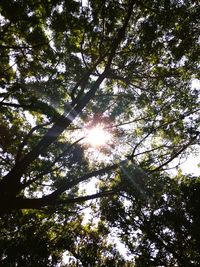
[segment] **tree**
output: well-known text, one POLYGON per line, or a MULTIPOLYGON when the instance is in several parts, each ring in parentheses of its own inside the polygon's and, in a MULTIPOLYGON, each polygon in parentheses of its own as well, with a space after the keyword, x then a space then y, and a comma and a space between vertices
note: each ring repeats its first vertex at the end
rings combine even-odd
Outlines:
MULTIPOLYGON (((67 219, 79 222, 78 213, 88 200, 102 199, 114 199, 125 191, 130 194, 127 183, 125 189, 120 177, 127 181, 126 177, 131 177, 129 183, 133 183, 136 188, 144 181, 156 180, 163 176, 174 159, 182 159, 199 141, 198 120, 198 88, 191 87, 192 79, 198 79, 198 36, 199 8, 194 1, 125 1, 87 1, 59 1, 52 0, 39 2, 31 1, 1 1, 0 8, 1 16, 0 49, 1 57, 0 76, 1 96, 0 109, 0 141, 1 147, 0 214, 5 221, 15 221, 16 229, 28 219, 31 228, 34 218, 38 221, 33 228, 45 227, 46 214, 50 214, 53 227, 63 220, 63 213, 67 211, 76 215, 67 219), (106 146, 99 148, 104 160, 95 160, 95 151, 91 157, 84 135, 85 128, 100 125, 112 132, 113 140, 106 146), (82 190, 82 186, 95 177, 97 190, 90 195, 82 190)), ((50 256, 58 261, 59 257, 52 254, 53 249, 48 249, 39 264, 55 264, 49 261, 50 256)), ((41 238, 49 244, 49 232, 41 238)), ((2 255, 2 261, 10 253, 6 250, 2 255)), ((8 227, 11 234, 14 229, 8 227)), ((165 185, 157 194, 164 190, 165 185)))
POLYGON ((109 227, 117 227, 119 236, 122 242, 126 244, 130 252, 135 257, 135 266, 141 267, 144 266, 198 266, 200 258, 200 249, 199 251, 200 238, 198 228, 200 222, 199 207, 200 198, 199 193, 200 188, 199 183, 199 177, 183 176, 180 172, 173 180, 165 175, 156 176, 149 180, 139 184, 137 189, 134 184, 131 186, 129 181, 123 177, 120 177, 123 190, 118 197, 114 196, 107 201, 104 199, 101 200, 101 212, 102 220, 109 222, 109 227), (112 214, 108 211, 112 208, 112 214))

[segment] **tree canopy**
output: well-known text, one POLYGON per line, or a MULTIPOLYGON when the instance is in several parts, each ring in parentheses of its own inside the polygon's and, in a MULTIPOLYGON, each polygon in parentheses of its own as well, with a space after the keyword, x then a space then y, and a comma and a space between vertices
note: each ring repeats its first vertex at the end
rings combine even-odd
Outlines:
POLYGON ((200 259, 200 236, 198 230, 200 219, 198 208, 200 203, 200 178, 193 175, 182 175, 180 164, 196 149, 199 142, 199 89, 195 82, 199 80, 199 5, 194 0, 164 0, 158 1, 116 0, 95 0, 81 1, 69 0, 27 1, 1 0, 0 7, 0 186, 0 214, 1 218, 0 251, 0 262, 2 266, 64 266, 63 257, 65 253, 71 258, 66 266, 198 266, 200 259), (109 134, 109 138, 101 145, 91 144, 90 130, 100 126, 104 135, 109 134), (124 257, 118 250, 117 245, 111 242, 112 235, 116 235, 125 246, 131 258, 124 257), (90 218, 85 220, 88 210, 91 214, 90 218))

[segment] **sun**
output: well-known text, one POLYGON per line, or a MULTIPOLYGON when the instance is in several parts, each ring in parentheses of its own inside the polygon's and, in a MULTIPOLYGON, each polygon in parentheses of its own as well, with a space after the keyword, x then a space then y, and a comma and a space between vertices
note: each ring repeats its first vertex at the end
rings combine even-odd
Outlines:
POLYGON ((109 133, 103 126, 105 125, 98 124, 97 125, 93 127, 88 129, 87 132, 86 139, 86 143, 92 146, 93 147, 100 147, 104 146, 108 144, 112 137, 111 133, 109 133))

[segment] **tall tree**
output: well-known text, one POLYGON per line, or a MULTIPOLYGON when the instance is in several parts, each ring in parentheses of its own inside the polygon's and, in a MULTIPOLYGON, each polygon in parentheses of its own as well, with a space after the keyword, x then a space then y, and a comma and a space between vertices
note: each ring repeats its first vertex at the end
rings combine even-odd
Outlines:
MULTIPOLYGON (((23 226, 23 221, 29 221, 31 227, 33 220, 38 220, 33 225, 36 236, 40 235, 41 230, 36 231, 38 224, 45 228, 46 214, 50 214, 50 220, 54 227, 64 219, 59 217, 67 210, 77 215, 90 199, 114 199, 125 191, 130 194, 129 189, 140 188, 141 183, 144 196, 151 180, 155 183, 161 177, 165 177, 167 169, 171 167, 175 158, 179 161, 186 156, 199 141, 198 122, 199 105, 198 88, 192 87, 192 80, 199 78, 198 69, 199 7, 196 2, 191 0, 179 1, 138 1, 130 0, 116 1, 112 0, 100 1, 64 1, 60 0, 38 1, 9 1, 3 0, 0 4, 0 52, 1 56, 0 73, 0 150, 1 156, 0 203, 0 213, 5 222, 13 221, 17 229, 23 226), (97 125, 113 136, 104 145, 91 149, 91 143, 86 136, 97 125), (94 179, 97 190, 88 192, 94 179), (123 176, 126 186, 121 181, 123 176)), ((54 259, 53 248, 45 251, 44 264, 48 264, 50 254, 54 259)), ((10 244, 2 253, 2 260, 6 262, 6 257, 9 253, 10 244)), ((141 248, 148 257, 152 256, 141 243, 141 248)), ((163 187, 157 193, 165 191, 165 180, 160 179, 163 187)), ((130 201, 140 206, 140 200, 136 197, 130 201)), ((49 244, 49 232, 42 237, 49 244)), ((76 220, 76 216, 69 217, 70 221, 76 220)), ((97 200, 95 208, 101 208, 97 200)), ((144 234, 146 228, 148 223, 141 230, 144 234)), ((8 227, 10 234, 15 229, 8 227)), ((180 188, 176 180, 174 187, 180 188)), ((165 205, 171 200, 168 196, 165 205)), ((107 205, 101 205, 103 211, 107 205)), ((163 257, 168 257, 169 250, 163 257)), ((150 199, 147 193, 146 202, 150 199)), ((157 194, 155 189, 152 194, 157 194)), ((4 222, 2 227, 6 229, 4 222)))

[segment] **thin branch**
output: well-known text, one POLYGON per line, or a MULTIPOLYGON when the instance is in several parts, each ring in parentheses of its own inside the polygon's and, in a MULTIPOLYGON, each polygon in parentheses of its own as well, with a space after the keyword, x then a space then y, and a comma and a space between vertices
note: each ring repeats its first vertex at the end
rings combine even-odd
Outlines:
POLYGON ((143 154, 152 152, 161 148, 172 148, 176 147, 173 145, 169 146, 171 145, 160 145, 160 146, 147 150, 145 150, 136 154, 134 154, 134 157, 136 157, 143 154))
POLYGON ((97 176, 102 175, 112 170, 114 170, 120 167, 120 165, 125 163, 129 161, 125 160, 115 164, 111 165, 98 170, 96 170, 92 172, 86 174, 82 176, 81 177, 71 181, 66 181, 66 184, 62 186, 49 195, 47 196, 57 198, 59 196, 64 192, 75 186, 81 182, 85 181, 92 177, 96 177, 97 176))
MULTIPOLYGON (((129 158, 132 159, 133 159, 134 155, 135 157, 135 152, 138 147, 139 146, 140 146, 143 141, 147 138, 154 132, 159 129, 164 127, 165 126, 177 121, 180 121, 178 120, 183 119, 192 114, 200 110, 198 109, 196 110, 195 110, 191 112, 186 112, 186 113, 181 115, 176 119, 174 119, 165 123, 162 124, 154 128, 146 135, 138 142, 133 150, 133 151, 129 158)), ((156 121, 154 118, 154 122, 156 121)))
POLYGON ((135 156, 136 149, 141 145, 143 141, 147 139, 155 130, 156 129, 152 129, 149 133, 144 136, 135 146, 132 153, 129 157, 132 161, 135 156))
POLYGON ((27 183, 22 184, 20 188, 23 189, 24 189, 41 178, 45 175, 49 173, 53 172, 60 169, 60 167, 54 168, 52 171, 51 169, 59 160, 60 159, 68 153, 69 153, 70 149, 76 144, 85 138, 86 137, 81 137, 81 138, 77 140, 64 150, 60 155, 56 157, 52 163, 45 168, 45 170, 44 170, 34 178, 33 179, 26 182, 27 183))
POLYGON ((6 75, 4 73, 8 71, 14 67, 17 63, 17 61, 15 61, 12 65, 8 67, 0 73, 0 77, 4 77, 6 75))
POLYGON ((29 138, 31 137, 34 132, 35 131, 43 127, 50 125, 52 123, 45 123, 43 124, 38 125, 34 127, 33 127, 25 137, 22 143, 20 144, 17 152, 15 161, 16 163, 20 161, 22 153, 24 146, 26 146, 29 138))
POLYGON ((107 127, 103 128, 105 129, 108 129, 118 127, 125 125, 131 124, 137 122, 148 118, 148 116, 144 117, 143 117, 136 119, 126 122, 117 124, 107 127))
POLYGON ((84 196, 79 197, 75 198, 69 198, 65 200, 59 200, 55 203, 58 204, 70 204, 84 202, 86 201, 95 199, 109 196, 116 194, 119 191, 117 190, 109 190, 107 191, 103 191, 95 194, 84 196))
POLYGON ((85 57, 83 51, 83 46, 85 39, 85 31, 83 34, 82 42, 81 40, 80 46, 81 50, 80 49, 82 58, 84 64, 87 70, 88 69, 89 71, 89 67, 85 59, 85 57))
POLYGON ((13 107, 20 108, 28 108, 31 106, 27 105, 19 104, 15 103, 5 102, 0 102, 0 105, 5 106, 13 107))
POLYGON ((194 137, 186 144, 178 151, 175 153, 174 154, 174 155, 170 157, 171 158, 159 166, 149 172, 152 172, 150 173, 155 172, 161 170, 161 169, 172 161, 177 157, 192 144, 197 138, 199 134, 194 137))
POLYGON ((102 56, 100 56, 98 60, 93 65, 84 75, 76 84, 72 90, 71 94, 73 105, 77 103, 77 102, 81 97, 88 82, 88 80, 90 76, 96 68, 102 61, 106 56, 108 54, 106 53, 102 56), (76 90, 79 88, 77 87, 81 87, 81 89, 78 93, 76 97, 75 96, 76 90))
POLYGON ((124 22, 121 28, 119 29, 117 34, 116 35, 116 39, 115 37, 111 46, 111 50, 110 54, 108 58, 107 67, 106 65, 106 70, 107 72, 109 68, 110 70, 110 66, 112 62, 118 47, 123 39, 125 35, 130 19, 131 18, 133 9, 134 2, 133 0, 129 2, 129 4, 126 17, 125 18, 124 22))

